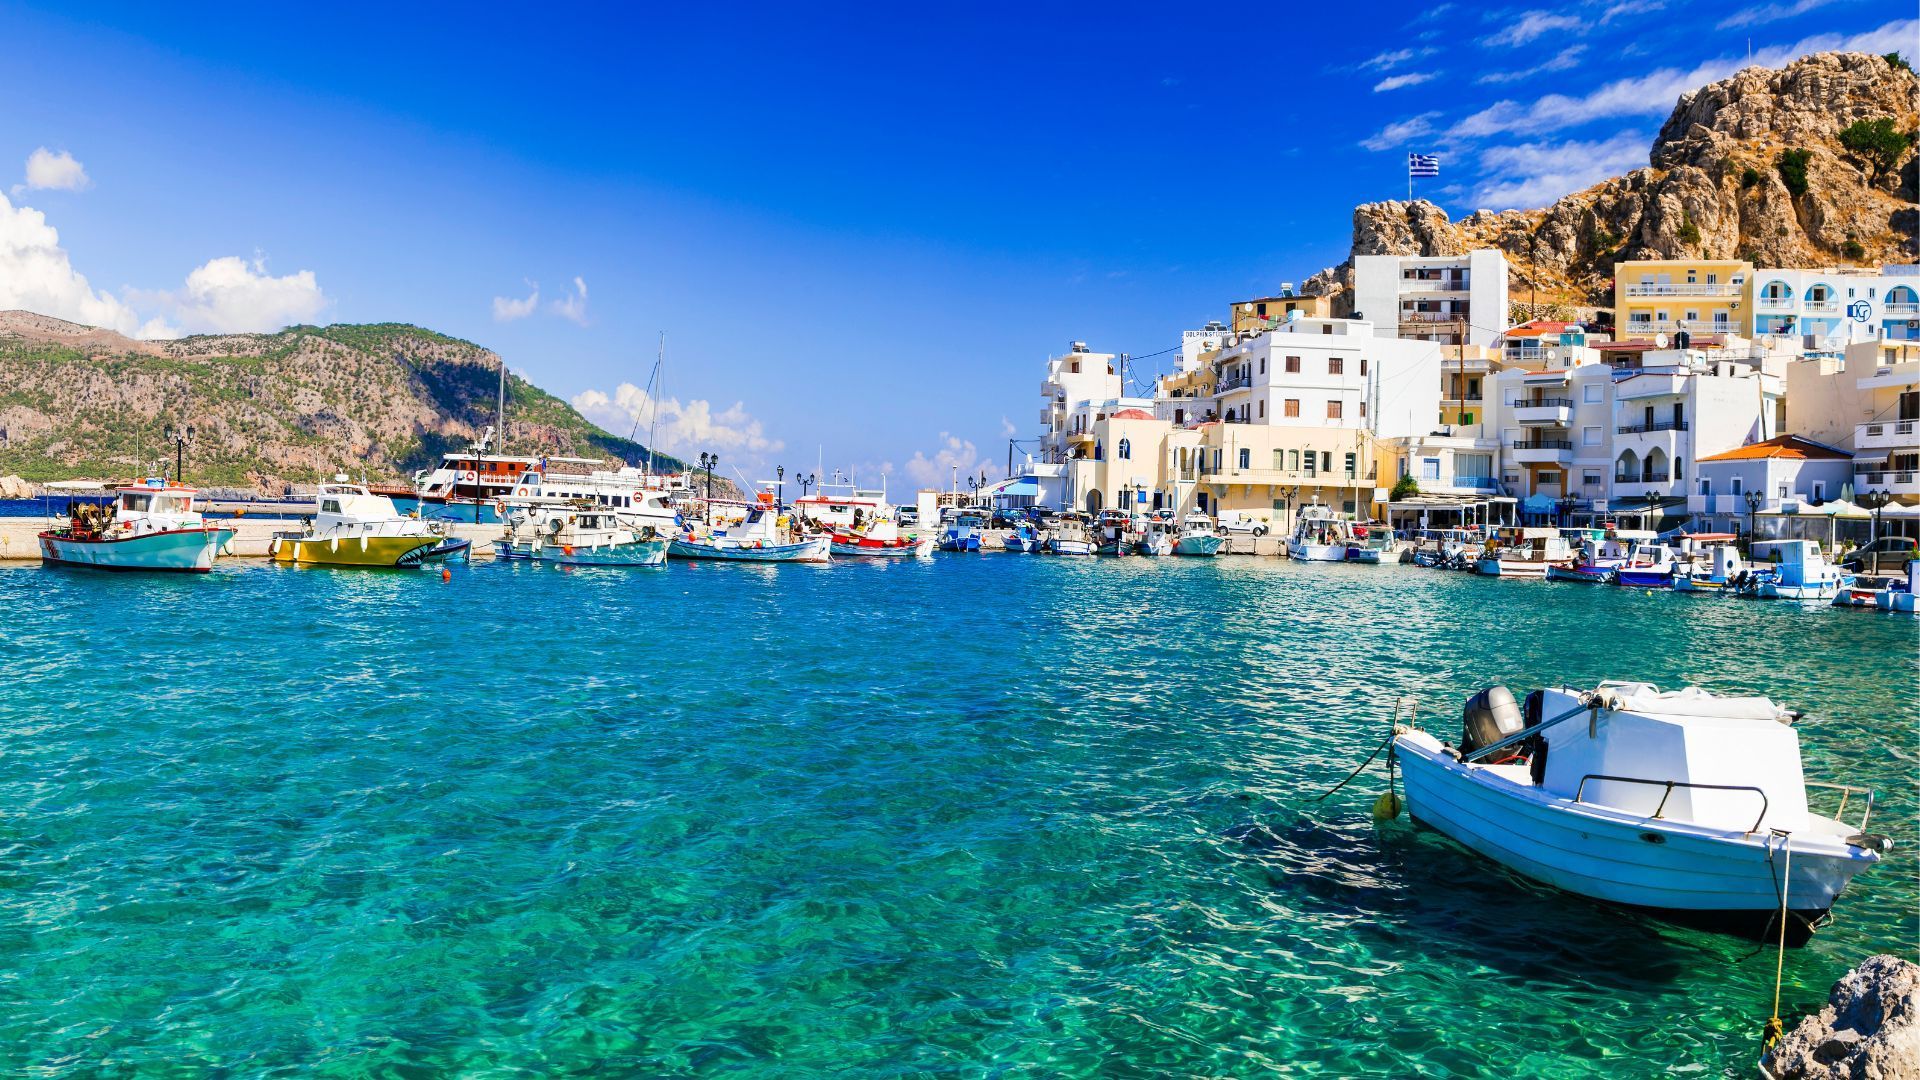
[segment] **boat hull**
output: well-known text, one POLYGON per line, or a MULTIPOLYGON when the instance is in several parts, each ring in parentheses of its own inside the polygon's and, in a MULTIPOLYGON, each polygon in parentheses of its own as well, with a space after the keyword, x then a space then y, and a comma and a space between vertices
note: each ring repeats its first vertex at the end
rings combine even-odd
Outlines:
POLYGON ((1047 541, 1047 550, 1056 555, 1071 556, 1091 556, 1095 554, 1094 546, 1091 541, 1081 540, 1060 540, 1056 539, 1047 541))
POLYGON ((671 557, 684 559, 764 563, 787 563, 791 562, 824 563, 830 560, 830 540, 824 536, 795 543, 748 546, 718 545, 704 542, 675 539, 669 545, 668 552, 671 557))
MULTIPOLYGON (((1483 768, 1470 768, 1442 753, 1430 737, 1418 732, 1395 736, 1394 751, 1405 780, 1410 815, 1479 854, 1536 881, 1596 900, 1677 915, 1688 921, 1762 930, 1779 909, 1778 872, 1784 863, 1777 839, 1769 850, 1769 833, 1741 833, 1676 824, 1545 794, 1483 768)), ((1879 855, 1820 836, 1795 837, 1788 891, 1790 909, 1801 917, 1790 921, 1789 934, 1803 940, 1855 875, 1877 863, 1879 855)))
POLYGON ((1595 584, 1611 583, 1616 572, 1614 567, 1597 565, 1561 566, 1548 566, 1546 574, 1548 580, 1595 584))
POLYGON ((199 526, 117 538, 109 536, 91 540, 62 536, 54 532, 43 532, 38 536, 43 561, 50 564, 118 571, 179 572, 209 572, 218 552, 234 535, 234 530, 215 526, 199 526))
POLYGON ((1165 538, 1138 541, 1135 546, 1135 551, 1138 555, 1153 557, 1164 557, 1173 555, 1173 543, 1165 538))
POLYGON ((439 538, 432 536, 357 536, 336 539, 313 537, 276 537, 269 548, 273 561, 295 565, 369 568, 397 568, 418 564, 405 562, 409 557, 439 545, 439 538))
POLYGON ((1288 546, 1289 558, 1298 561, 1322 561, 1333 562, 1344 561, 1346 557, 1346 545, 1300 543, 1290 541, 1288 546))
POLYGON ((1528 577, 1545 579, 1550 568, 1549 563, 1529 560, 1511 560, 1495 558, 1481 558, 1475 565, 1476 573, 1491 576, 1528 577))
POLYGON ((1041 543, 1038 539, 1008 535, 1002 542, 1002 550, 1011 553, 1031 553, 1038 552, 1041 547, 1041 543))
POLYGON ((545 544, 540 547, 535 557, 541 562, 571 566, 642 567, 665 566, 667 559, 668 541, 656 539, 591 547, 545 544))
POLYGON ((1695 592, 1725 595, 1733 591, 1728 581, 1682 575, 1676 577, 1673 583, 1674 590, 1681 592, 1695 592))
POLYGON ((930 536, 896 543, 866 542, 836 539, 831 540, 829 549, 832 556, 901 559, 931 557, 936 542, 930 536))
POLYGON ((530 542, 516 542, 502 539, 495 541, 493 546, 495 559, 501 561, 534 561, 537 556, 538 546, 530 542))
POLYGON ((472 541, 464 538, 448 537, 433 547, 419 550, 402 557, 398 565, 405 567, 425 565, 466 564, 470 560, 472 541))
POLYGON ((1617 573, 1613 583, 1628 587, 1654 589, 1664 589, 1673 587, 1673 574, 1671 570, 1659 569, 1635 569, 1622 567, 1617 573))
POLYGON ((1348 546, 1346 555, 1347 561, 1368 564, 1381 564, 1383 554, 1381 550, 1372 548, 1348 546))
POLYGON ((1224 538, 1219 536, 1191 535, 1181 537, 1174 545, 1174 554, 1180 556, 1189 556, 1210 557, 1219 553, 1224 543, 1224 538))

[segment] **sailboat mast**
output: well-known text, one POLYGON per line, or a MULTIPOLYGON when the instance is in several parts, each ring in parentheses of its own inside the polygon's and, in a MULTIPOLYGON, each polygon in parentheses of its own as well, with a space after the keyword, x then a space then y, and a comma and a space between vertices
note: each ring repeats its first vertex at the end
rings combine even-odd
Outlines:
POLYGON ((496 433, 495 444, 493 448, 496 453, 503 453, 505 448, 505 440, 506 430, 504 424, 504 415, 506 380, 506 366, 504 356, 500 357, 499 380, 496 419, 496 433))
POLYGON ((660 330, 653 394, 651 403, 653 407, 647 447, 647 460, 645 475, 650 476, 657 442, 657 429, 660 396, 663 390, 665 333, 660 330))

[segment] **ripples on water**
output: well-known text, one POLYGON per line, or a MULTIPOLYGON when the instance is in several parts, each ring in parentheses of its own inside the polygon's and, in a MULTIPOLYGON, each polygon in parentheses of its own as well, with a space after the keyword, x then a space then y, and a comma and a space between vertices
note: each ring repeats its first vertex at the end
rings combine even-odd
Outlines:
POLYGON ((1451 735, 1461 698, 1485 684, 1631 677, 1769 694, 1807 709, 1808 770, 1878 787, 1878 821, 1902 846, 1840 903, 1837 922, 1788 960, 1787 1016, 1816 1006, 1840 970, 1875 950, 1911 954, 1916 905, 1916 623, 1873 613, 1488 579, 1399 567, 1300 566, 1256 559, 1084 561, 983 555, 904 565, 570 572, 490 565, 437 576, 235 567, 192 582, 0 570, 7 691, 0 700, 0 1069, 46 1077, 165 1072, 808 1075, 1536 1075, 1748 1074, 1770 991, 1772 955, 1533 887, 1404 822, 1377 831, 1367 815, 1380 773, 1316 802, 1382 738, 1398 694, 1451 735))

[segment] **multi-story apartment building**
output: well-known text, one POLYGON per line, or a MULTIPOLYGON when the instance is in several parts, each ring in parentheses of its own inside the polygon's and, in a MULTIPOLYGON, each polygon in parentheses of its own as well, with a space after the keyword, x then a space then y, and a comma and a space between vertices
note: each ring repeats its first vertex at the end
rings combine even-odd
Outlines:
POLYGON ((1459 256, 1416 256, 1366 255, 1354 257, 1354 317, 1369 321, 1380 336, 1492 347, 1508 325, 1508 264, 1501 250, 1484 248, 1459 256))
POLYGON ((1880 268, 1764 269, 1754 271, 1754 302, 1751 308, 1751 335, 1798 335, 1836 343, 1875 339, 1920 340, 1920 266, 1888 266, 1880 268))
POLYGON ((1237 333, 1248 333, 1275 327, 1291 318, 1326 318, 1332 316, 1331 301, 1328 297, 1296 295, 1291 283, 1282 283, 1278 296, 1263 297, 1237 302, 1232 307, 1232 330, 1237 333))
POLYGON ((1694 350, 1647 353, 1639 369, 1622 371, 1613 387, 1614 409, 1612 429, 1613 477, 1609 498, 1609 509, 1645 509, 1655 518, 1683 505, 1690 488, 1689 462, 1696 464, 1701 458, 1773 437, 1779 399, 1784 392, 1781 380, 1755 365, 1694 350))
POLYGON ((1496 437, 1500 452, 1500 492, 1521 501, 1522 508, 1535 515, 1554 511, 1564 499, 1572 499, 1579 508, 1590 508, 1609 496, 1615 371, 1577 353, 1571 366, 1507 368, 1495 375, 1485 430, 1496 437))
POLYGON ((1816 357, 1790 364, 1786 372, 1787 426, 1792 433, 1851 452, 1855 492, 1882 491, 1906 503, 1920 496, 1920 342, 1879 340, 1850 344, 1840 357, 1816 357))
POLYGON ((1115 355, 1091 351, 1085 342, 1074 341, 1065 354, 1049 358, 1047 374, 1041 385, 1043 404, 1040 417, 1043 428, 1037 454, 1020 468, 1020 473, 1036 482, 1039 505, 1063 506, 1068 496, 1066 464, 1083 443, 1091 443, 1091 433, 1085 429, 1090 405, 1119 399, 1123 380, 1114 367, 1115 355))
POLYGON ((1623 338, 1685 331, 1693 336, 1747 334, 1752 311, 1753 265, 1743 260, 1654 260, 1616 263, 1614 288, 1616 335, 1623 338))

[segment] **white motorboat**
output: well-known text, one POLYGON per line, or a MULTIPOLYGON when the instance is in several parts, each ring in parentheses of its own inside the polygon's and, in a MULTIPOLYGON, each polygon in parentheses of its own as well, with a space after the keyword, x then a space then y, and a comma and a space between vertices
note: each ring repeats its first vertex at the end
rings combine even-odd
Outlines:
POLYGON ((668 551, 671 557, 685 559, 775 563, 794 562, 822 563, 830 561, 830 537, 826 535, 809 536, 792 531, 785 519, 770 507, 753 506, 747 509, 744 518, 701 534, 688 525, 685 532, 672 538, 668 551))
POLYGON ((1180 532, 1174 546, 1174 554, 1184 556, 1213 556, 1219 553, 1224 543, 1225 537, 1217 531, 1211 518, 1204 514, 1195 512, 1187 514, 1181 521, 1180 532))
POLYGON ((936 537, 901 533, 893 517, 866 518, 862 516, 859 524, 835 529, 830 535, 830 553, 835 556, 890 558, 930 558, 935 548, 936 537))
POLYGON ((1315 503, 1303 508, 1298 521, 1288 542, 1288 554, 1291 559, 1305 561, 1345 561, 1351 536, 1346 522, 1335 517, 1330 508, 1315 503))
POLYGON ((422 566, 447 537, 439 524, 400 514, 389 497, 370 491, 365 485, 349 483, 343 474, 333 482, 321 485, 315 496, 314 513, 303 532, 278 532, 269 543, 269 554, 275 561, 303 565, 402 568, 422 566))
POLYGON ((1734 591, 1733 584, 1744 568, 1738 548, 1732 543, 1710 545, 1705 551, 1705 566, 1696 565, 1693 570, 1676 574, 1673 581, 1675 591, 1713 593, 1728 595, 1734 591))
POLYGON ((1090 556, 1095 554, 1095 543, 1086 515, 1076 512, 1067 512, 1060 515, 1055 525, 1048 530, 1048 536, 1044 544, 1044 551, 1054 555, 1090 556))
POLYGON ((1566 539, 1557 529, 1541 527, 1505 527, 1497 530, 1474 564, 1476 572, 1483 575, 1528 577, 1545 579, 1550 567, 1569 564, 1573 553, 1566 539))
POLYGON ((1151 516, 1135 520, 1135 550, 1139 555, 1162 557, 1174 555, 1177 542, 1177 526, 1171 519, 1158 516, 1151 516))
POLYGON ((37 534, 43 561, 51 565, 81 566, 107 570, 209 572, 216 556, 236 534, 232 528, 209 524, 194 506, 197 490, 159 477, 114 490, 111 505, 81 501, 81 492, 100 492, 105 486, 89 481, 60 482, 48 486, 76 497, 70 499, 67 525, 37 534))
POLYGON ((1736 931, 1778 934, 1784 894, 1790 940, 1803 941, 1856 875, 1872 866, 1891 843, 1866 832, 1873 794, 1864 788, 1807 782, 1803 775, 1796 713, 1762 697, 1721 697, 1695 687, 1664 693, 1648 683, 1608 682, 1589 692, 1568 688, 1536 691, 1522 708, 1505 687, 1494 687, 1469 699, 1457 749, 1414 727, 1396 727, 1392 751, 1405 776, 1407 807, 1415 820, 1532 879, 1597 900, 1654 910, 1683 921, 1736 931), (1809 809, 1809 788, 1831 795, 1838 807, 1830 818, 1809 809), (1857 824, 1843 821, 1850 804, 1858 813, 1857 824))
POLYGON ((1880 610, 1908 614, 1916 614, 1916 596, 1920 596, 1920 558, 1909 562, 1907 566, 1907 577, 1904 587, 1897 583, 1876 592, 1875 604, 1880 610))
POLYGON ((662 566, 666 564, 669 541, 650 525, 611 510, 592 508, 582 508, 548 517, 534 553, 534 559, 552 564, 578 566, 662 566))
POLYGON ((1346 555, 1348 561, 1370 564, 1378 564, 1389 561, 1398 561, 1402 546, 1392 529, 1384 524, 1375 522, 1352 525, 1346 555))
POLYGON ((1844 588, 1851 584, 1853 576, 1826 561, 1818 544, 1811 540, 1758 541, 1752 545, 1755 565, 1741 594, 1766 599, 1830 601, 1844 588))

